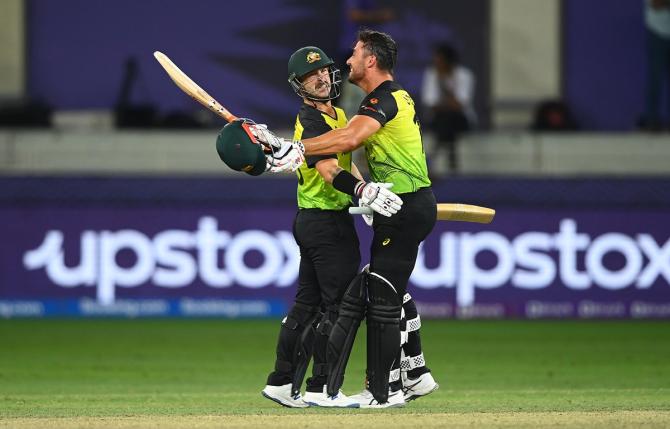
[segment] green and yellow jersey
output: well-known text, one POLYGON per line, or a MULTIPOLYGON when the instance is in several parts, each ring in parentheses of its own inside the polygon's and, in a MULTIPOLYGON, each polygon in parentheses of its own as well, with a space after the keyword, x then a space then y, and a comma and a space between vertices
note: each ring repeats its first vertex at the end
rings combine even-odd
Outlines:
MULTIPOLYGON (((324 159, 336 158, 340 167, 347 171, 351 172, 351 153, 342 153, 327 155, 308 155, 305 161, 296 172, 298 177, 297 199, 299 208, 315 208, 325 210, 341 210, 351 205, 352 197, 335 189, 332 185, 327 183, 318 172, 315 167, 317 162, 324 159)), ((334 107, 336 116, 332 117, 307 104, 303 104, 297 116, 294 134, 294 140, 300 140, 315 137, 325 133, 333 129, 345 127, 347 123, 346 115, 342 109, 334 107)))
POLYGON ((357 114, 368 116, 378 121, 383 126, 364 142, 370 175, 373 182, 388 182, 394 184, 392 191, 397 194, 409 193, 431 185, 427 169, 426 157, 422 141, 420 126, 412 98, 401 86, 393 81, 385 81, 364 98, 357 114))

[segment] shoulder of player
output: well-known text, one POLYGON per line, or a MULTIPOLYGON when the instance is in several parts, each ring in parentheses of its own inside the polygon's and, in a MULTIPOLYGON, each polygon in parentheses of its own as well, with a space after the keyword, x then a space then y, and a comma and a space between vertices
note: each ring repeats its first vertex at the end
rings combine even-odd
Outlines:
POLYGON ((363 105, 367 104, 370 105, 378 105, 389 107, 388 104, 396 105, 394 93, 400 91, 404 91, 401 85, 393 81, 385 81, 371 92, 363 101, 363 105))
POLYGON ((298 114, 298 118, 302 124, 309 122, 324 122, 322 114, 319 110, 307 104, 303 104, 300 108, 298 114))

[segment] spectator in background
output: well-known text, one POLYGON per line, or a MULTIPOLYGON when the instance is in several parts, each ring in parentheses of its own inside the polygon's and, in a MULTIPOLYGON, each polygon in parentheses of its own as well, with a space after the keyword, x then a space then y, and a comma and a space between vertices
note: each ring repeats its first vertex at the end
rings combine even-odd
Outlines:
MULTIPOLYGON (((475 79, 473 73, 467 68, 460 64, 458 53, 454 47, 448 44, 441 44, 434 49, 433 64, 425 70, 422 85, 422 100, 427 127, 435 133, 438 145, 438 150, 448 152, 449 172, 457 172, 459 167, 456 149, 456 145, 459 135, 473 128, 477 120, 473 105, 475 85, 475 79)), ((444 170, 444 166, 434 165, 436 170, 444 170)))
POLYGON ((660 131, 662 127, 660 110, 661 102, 661 91, 664 79, 670 87, 670 0, 646 0, 645 15, 645 22, 647 30, 647 73, 645 114, 642 123, 642 128, 651 131, 660 131))

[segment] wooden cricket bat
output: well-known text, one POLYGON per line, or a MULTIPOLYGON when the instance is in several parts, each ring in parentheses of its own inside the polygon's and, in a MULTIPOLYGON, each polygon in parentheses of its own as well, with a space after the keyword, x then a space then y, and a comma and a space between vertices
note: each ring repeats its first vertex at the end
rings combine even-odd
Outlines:
MULTIPOLYGON (((471 222, 487 224, 491 222, 495 215, 495 210, 490 208, 480 206, 456 203, 437 203, 437 220, 471 222)), ((355 214, 372 214, 373 210, 368 207, 351 207, 348 213, 355 214)))
POLYGON ((175 65, 166 55, 158 51, 154 51, 154 56, 172 80, 180 89, 191 97, 196 101, 227 121, 231 122, 239 118, 232 114, 215 99, 204 90, 175 65))

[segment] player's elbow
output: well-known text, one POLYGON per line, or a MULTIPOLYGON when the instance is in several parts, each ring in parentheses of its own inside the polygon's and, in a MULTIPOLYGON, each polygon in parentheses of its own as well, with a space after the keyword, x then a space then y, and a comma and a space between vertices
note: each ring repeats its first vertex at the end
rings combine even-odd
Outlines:
POLYGON ((346 134, 342 142, 343 152, 351 152, 358 148, 361 144, 362 143, 355 135, 351 134, 346 134))

